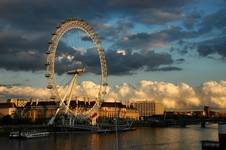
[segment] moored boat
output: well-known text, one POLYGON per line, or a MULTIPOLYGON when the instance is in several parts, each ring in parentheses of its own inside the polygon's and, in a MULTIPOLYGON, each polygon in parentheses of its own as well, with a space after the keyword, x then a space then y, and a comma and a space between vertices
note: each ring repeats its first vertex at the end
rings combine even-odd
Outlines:
POLYGON ((49 135, 49 132, 43 131, 14 131, 10 132, 9 138, 14 139, 29 139, 33 138, 46 137, 49 135))
MULTIPOLYGON (((116 129, 114 128, 112 129, 99 129, 95 132, 100 133, 112 133, 116 132, 116 129)), ((118 127, 117 132, 121 132, 132 131, 136 130, 136 128, 126 127, 128 128, 119 128, 118 127)))
POLYGON ((11 131, 9 135, 9 138, 14 139, 21 137, 20 136, 20 131, 11 131))

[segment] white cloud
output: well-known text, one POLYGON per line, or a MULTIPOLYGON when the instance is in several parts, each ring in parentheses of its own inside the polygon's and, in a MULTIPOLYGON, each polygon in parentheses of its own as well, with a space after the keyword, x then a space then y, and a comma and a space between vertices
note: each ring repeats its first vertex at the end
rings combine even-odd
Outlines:
POLYGON ((200 97, 202 97, 202 99, 203 103, 207 103, 208 105, 212 105, 216 107, 225 108, 226 108, 226 81, 218 81, 220 82, 214 81, 209 81, 204 83, 203 83, 201 87, 200 88, 201 93, 200 97))
POLYGON ((124 56, 126 55, 126 50, 120 49, 119 48, 116 52, 116 53, 121 55, 124 56))
MULTIPOLYGON (((202 107, 205 105, 216 108, 226 108, 226 81, 208 81, 204 83, 200 86, 195 88, 185 83, 173 84, 173 83, 142 80, 135 86, 125 83, 118 85, 114 87, 107 87, 107 94, 105 98, 106 101, 121 101, 124 103, 145 100, 162 102, 166 108, 181 108, 202 107)), ((0 86, 0 98, 20 97, 31 98, 48 99, 50 96, 50 92, 45 88, 40 88, 26 87, 16 86, 10 87, 0 86)), ((99 85, 98 85, 91 81, 84 81, 74 89, 74 93, 73 97, 79 97, 81 100, 84 97, 94 98, 98 96, 99 89, 99 85)), ((61 94, 65 93, 62 87, 59 89, 61 94)))

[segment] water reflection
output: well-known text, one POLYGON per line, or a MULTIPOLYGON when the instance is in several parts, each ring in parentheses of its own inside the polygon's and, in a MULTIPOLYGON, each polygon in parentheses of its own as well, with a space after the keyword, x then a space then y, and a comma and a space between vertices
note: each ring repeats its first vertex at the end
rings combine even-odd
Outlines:
MULTIPOLYGON (((119 143, 119 149, 124 150, 166 150, 180 150, 182 149, 186 150, 195 149, 200 149, 200 140, 218 140, 217 129, 217 125, 212 125, 204 129, 199 126, 190 126, 186 128, 139 128, 135 131, 119 133, 118 137, 119 143)), ((37 150, 112 150, 116 149, 115 144, 115 134, 103 134, 87 133, 76 132, 72 133, 64 134, 60 133, 52 134, 49 137, 45 138, 26 140, 9 140, 8 137, 0 137, 0 141, 1 149, 10 150, 24 150, 28 149, 37 150)))

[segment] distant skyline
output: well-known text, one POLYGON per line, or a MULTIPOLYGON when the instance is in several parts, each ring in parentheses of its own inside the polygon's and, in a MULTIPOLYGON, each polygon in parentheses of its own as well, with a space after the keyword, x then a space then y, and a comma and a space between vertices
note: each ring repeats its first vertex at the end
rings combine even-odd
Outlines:
MULTIPOLYGON (((46 52, 48 48, 48 42, 59 23, 68 18, 80 18, 85 20, 93 27, 100 38, 104 49, 107 61, 108 71, 109 92, 108 99, 118 99, 123 101, 144 100, 144 99, 162 101, 167 108, 186 107, 201 107, 205 104, 211 105, 217 108, 226 108, 226 0, 172 0, 168 1, 162 0, 113 0, 109 1, 91 0, 79 1, 69 0, 65 1, 57 0, 10 0, 0 0, 0 95, 0 99, 4 99, 8 97, 40 97, 38 96, 48 97, 48 93, 46 90, 47 81, 44 76, 45 72, 46 52)), ((65 81, 69 79, 63 71, 67 70, 67 66, 71 64, 76 64, 77 61, 82 61, 87 68, 87 73, 79 77, 81 91, 76 91, 94 97, 98 88, 100 76, 98 71, 100 68, 97 55, 91 44, 89 39, 81 33, 77 32, 69 32, 61 39, 57 53, 57 79, 60 81, 65 81), (82 43, 88 47, 80 49, 82 43)))

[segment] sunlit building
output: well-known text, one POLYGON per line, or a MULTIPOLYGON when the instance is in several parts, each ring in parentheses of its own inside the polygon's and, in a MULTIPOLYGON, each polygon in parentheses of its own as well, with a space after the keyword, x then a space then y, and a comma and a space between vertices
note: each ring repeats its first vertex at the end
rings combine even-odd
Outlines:
POLYGON ((141 117, 146 117, 156 115, 163 115, 164 113, 164 107, 162 103, 155 102, 145 101, 141 101, 133 103, 133 106, 138 110, 140 118, 141 117))
MULTIPOLYGON (((58 103, 54 101, 35 101, 31 102, 28 102, 25 106, 22 112, 23 117, 32 119, 34 121, 38 119, 47 119, 52 117, 55 113, 58 107, 58 103)), ((98 117, 105 117, 109 118, 120 117, 118 118, 137 120, 139 119, 139 113, 136 109, 131 106, 127 107, 121 103, 107 102, 103 102, 101 106, 101 107, 97 113, 98 117)), ((92 108, 95 103, 95 101, 76 101, 72 100, 70 104, 70 109, 73 111, 79 112, 83 112, 87 111, 92 108)))
POLYGON ((30 101, 26 99, 16 98, 10 98, 12 99, 8 99, 7 102, 9 103, 13 103, 17 106, 15 107, 24 107, 27 103, 28 102, 30 101))
POLYGON ((138 120, 139 118, 139 113, 134 107, 130 106, 123 105, 122 103, 118 102, 117 103, 111 102, 104 102, 103 104, 102 102, 101 109, 99 111, 99 116, 102 117, 113 118, 117 117, 121 118, 126 119, 138 120))
POLYGON ((14 103, 10 103, 6 102, 8 103, 0 103, 0 117, 7 116, 7 115, 14 116, 16 112, 17 109, 15 104, 14 103))
POLYGON ((44 119, 51 118, 55 113, 57 109, 57 103, 53 101, 30 101, 32 102, 28 102, 23 109, 24 110, 20 112, 23 113, 20 115, 24 118, 29 118, 33 121, 36 121, 38 119, 44 119))

